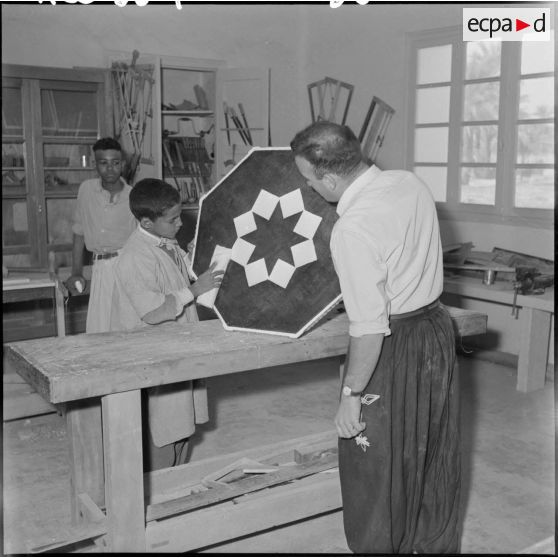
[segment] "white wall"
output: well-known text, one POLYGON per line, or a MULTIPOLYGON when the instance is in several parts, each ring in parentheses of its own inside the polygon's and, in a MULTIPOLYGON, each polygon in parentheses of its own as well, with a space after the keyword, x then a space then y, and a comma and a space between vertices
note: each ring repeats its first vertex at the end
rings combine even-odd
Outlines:
MULTIPOLYGON (((348 4, 333 10, 327 4, 313 5, 195 5, 184 2, 180 11, 172 4, 140 7, 130 4, 122 9, 114 5, 2 5, 2 62, 7 63, 65 67, 105 65, 104 50, 133 51, 226 60, 230 67, 262 66, 271 68, 271 130, 273 146, 287 145, 295 132, 310 122, 307 84, 328 76, 353 84, 355 88, 347 122, 358 134, 373 95, 383 99, 396 109, 378 159, 381 168, 402 168, 404 161, 406 86, 404 37, 406 32, 461 24, 463 5, 447 4, 348 4)), ((554 238, 552 230, 479 223, 441 221, 443 243, 473 241, 476 250, 488 251, 496 246, 554 260, 554 238)), ((518 334, 517 321, 497 319, 503 340, 499 348, 513 352, 518 334)))

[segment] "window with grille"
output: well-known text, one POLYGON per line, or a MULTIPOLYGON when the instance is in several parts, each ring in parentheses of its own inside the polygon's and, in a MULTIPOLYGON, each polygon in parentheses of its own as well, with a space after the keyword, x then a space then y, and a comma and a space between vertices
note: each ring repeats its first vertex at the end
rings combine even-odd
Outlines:
POLYGON ((409 34, 407 43, 409 87, 407 153, 406 160, 407 168, 417 173, 430 187, 442 216, 500 221, 526 220, 538 226, 552 226, 554 202, 554 32, 548 42, 511 42, 491 41, 463 42, 461 27, 409 34))

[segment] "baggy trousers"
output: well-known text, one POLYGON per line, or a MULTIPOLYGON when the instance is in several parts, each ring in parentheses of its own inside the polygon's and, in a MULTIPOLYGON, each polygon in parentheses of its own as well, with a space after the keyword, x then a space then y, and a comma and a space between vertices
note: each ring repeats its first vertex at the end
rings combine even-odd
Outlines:
POLYGON ((437 302, 419 310, 390 318, 391 335, 385 338, 378 364, 363 394, 377 394, 381 397, 369 405, 362 404, 362 421, 367 424, 361 438, 339 439, 339 465, 343 504, 344 527, 349 548, 356 553, 403 554, 454 554, 459 552, 459 504, 461 477, 460 456, 458 379, 453 325, 447 309, 437 302))

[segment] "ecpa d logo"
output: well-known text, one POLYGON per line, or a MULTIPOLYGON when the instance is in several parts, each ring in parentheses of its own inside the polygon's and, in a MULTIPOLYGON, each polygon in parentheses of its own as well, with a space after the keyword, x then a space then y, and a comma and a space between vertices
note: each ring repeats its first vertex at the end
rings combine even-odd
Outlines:
POLYGON ((509 9, 497 8, 463 8, 463 41, 483 41, 490 40, 513 41, 550 41, 550 31, 551 23, 550 8, 513 8, 509 9))

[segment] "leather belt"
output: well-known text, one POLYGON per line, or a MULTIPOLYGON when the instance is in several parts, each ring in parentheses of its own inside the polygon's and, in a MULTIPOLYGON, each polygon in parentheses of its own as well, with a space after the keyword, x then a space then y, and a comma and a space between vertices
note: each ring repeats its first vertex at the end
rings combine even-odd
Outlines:
POLYGON ((403 319, 415 316, 436 308, 441 305, 439 299, 436 300, 423 307, 416 309, 416 310, 400 314, 390 315, 391 320, 403 319))
POLYGON ((93 256, 93 261, 110 259, 119 255, 119 253, 117 252, 111 252, 109 253, 98 253, 100 254, 94 253, 93 256))

